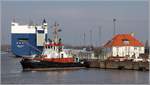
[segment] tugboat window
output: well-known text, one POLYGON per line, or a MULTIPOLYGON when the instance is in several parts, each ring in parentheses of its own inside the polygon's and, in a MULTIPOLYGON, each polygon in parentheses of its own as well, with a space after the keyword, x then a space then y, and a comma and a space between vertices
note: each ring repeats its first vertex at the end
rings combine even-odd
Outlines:
POLYGON ((77 62, 79 62, 79 58, 77 56, 76 61, 77 62))
POLYGON ((63 58, 63 54, 61 54, 61 58, 63 58))

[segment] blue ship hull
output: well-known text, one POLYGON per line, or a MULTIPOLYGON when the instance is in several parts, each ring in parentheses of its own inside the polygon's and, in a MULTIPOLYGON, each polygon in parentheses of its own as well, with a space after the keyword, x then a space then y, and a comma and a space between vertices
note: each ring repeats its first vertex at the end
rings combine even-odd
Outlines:
MULTIPOLYGON (((11 34, 11 49, 13 54, 17 56, 25 56, 23 55, 27 56, 35 54, 41 54, 43 47, 44 46, 37 46, 36 43, 36 34, 11 34)), ((47 33, 46 35, 45 42, 47 39, 47 33)))

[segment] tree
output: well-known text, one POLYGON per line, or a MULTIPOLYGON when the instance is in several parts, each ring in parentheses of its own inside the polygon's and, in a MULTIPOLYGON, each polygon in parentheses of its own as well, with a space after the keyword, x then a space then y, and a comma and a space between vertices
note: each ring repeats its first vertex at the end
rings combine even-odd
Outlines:
POLYGON ((150 41, 146 40, 145 45, 145 54, 149 54, 149 42, 150 41))
POLYGON ((96 56, 98 58, 102 53, 102 49, 100 48, 95 48, 94 51, 95 58, 96 56))

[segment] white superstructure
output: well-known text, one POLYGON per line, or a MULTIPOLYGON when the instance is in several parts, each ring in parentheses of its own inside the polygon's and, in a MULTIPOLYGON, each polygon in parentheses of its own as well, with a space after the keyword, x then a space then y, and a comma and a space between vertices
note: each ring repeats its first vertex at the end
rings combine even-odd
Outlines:
POLYGON ((30 25, 32 26, 28 25, 20 25, 20 24, 16 22, 12 22, 11 25, 11 33, 19 34, 26 33, 30 33, 28 34, 32 33, 36 33, 36 30, 44 30, 44 33, 47 33, 47 23, 43 23, 42 25, 30 25), (43 29, 43 25, 45 28, 46 29, 43 29))

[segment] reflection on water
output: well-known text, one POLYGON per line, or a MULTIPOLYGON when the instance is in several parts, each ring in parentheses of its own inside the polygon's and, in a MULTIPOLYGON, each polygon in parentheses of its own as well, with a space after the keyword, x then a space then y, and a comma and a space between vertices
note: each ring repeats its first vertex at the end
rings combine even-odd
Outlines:
POLYGON ((141 71, 123 70, 119 70, 97 69, 89 68, 91 69, 85 68, 86 69, 63 70, 59 70, 41 71, 23 71, 19 62, 20 59, 12 57, 12 55, 10 54, 3 54, 1 58, 2 68, 1 74, 2 78, 2 83, 6 83, 7 84, 12 83, 17 84, 49 84, 47 83, 56 84, 62 84, 66 83, 75 84, 148 84, 149 76, 149 72, 147 71, 143 72, 141 71))

